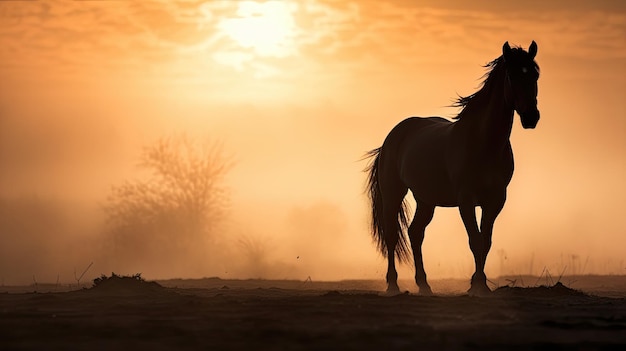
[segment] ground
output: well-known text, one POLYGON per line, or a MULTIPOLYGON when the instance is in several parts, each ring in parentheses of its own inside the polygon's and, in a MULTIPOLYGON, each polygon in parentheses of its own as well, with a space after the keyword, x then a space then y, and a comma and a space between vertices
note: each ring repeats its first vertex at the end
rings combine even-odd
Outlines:
POLYGON ((463 293, 465 281, 434 281, 432 285, 437 297, 423 297, 408 293, 390 297, 382 294, 384 283, 376 281, 353 281, 331 282, 202 279, 147 282, 136 277, 107 279, 88 289, 59 292, 59 286, 0 287, 0 349, 5 350, 89 350, 129 349, 140 350, 223 349, 234 350, 265 349, 288 350, 314 349, 367 350, 411 349, 426 350, 526 350, 543 348, 561 350, 621 350, 626 344, 626 276, 611 277, 583 277, 563 279, 579 291, 558 283, 548 288, 526 278, 532 287, 511 287, 522 285, 517 279, 501 279, 510 286, 499 287, 490 297, 471 297, 463 293))

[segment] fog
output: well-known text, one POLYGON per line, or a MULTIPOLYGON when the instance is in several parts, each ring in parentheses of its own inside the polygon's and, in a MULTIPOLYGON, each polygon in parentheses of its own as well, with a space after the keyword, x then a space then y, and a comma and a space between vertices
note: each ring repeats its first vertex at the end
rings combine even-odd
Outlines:
MULTIPOLYGON (((625 274, 626 223, 622 213, 626 174, 625 110, 626 76, 625 9, 555 7, 532 20, 524 16, 524 8, 467 10, 454 2, 424 7, 353 3, 339 6, 315 1, 288 9, 289 17, 271 17, 286 24, 280 41, 254 45, 226 31, 222 18, 247 19, 235 2, 186 3, 151 2, 144 4, 70 4, 49 2, 0 4, 0 188, 0 277, 5 285, 53 282, 72 283, 93 262, 82 282, 103 274, 139 274, 150 279, 201 277, 334 280, 345 279, 384 279, 386 264, 370 237, 363 154, 379 146, 393 125, 408 116, 453 116, 459 111, 446 107, 456 95, 474 93, 484 69, 479 66, 499 55, 504 40, 526 47, 534 39, 539 45, 539 107, 542 117, 536 130, 522 130, 517 115, 511 138, 517 163, 506 206, 495 224, 493 247, 485 268, 488 276, 527 274, 625 274), (233 165, 218 179, 221 201, 194 227, 179 214, 149 217, 165 221, 143 223, 122 240, 112 234, 109 208, 125 184, 151 184, 153 191, 169 189, 142 160, 143 153, 161 140, 190 140, 194 152, 219 149, 220 160, 233 165), (420 29, 413 28, 413 18, 420 18, 420 29)), ((465 232, 457 209, 438 208, 426 234, 423 250, 428 278, 470 278, 474 267, 465 232)), ((402 266, 400 279, 412 278, 412 266, 402 266)), ((170 209, 165 200, 153 202, 151 209, 170 209)))

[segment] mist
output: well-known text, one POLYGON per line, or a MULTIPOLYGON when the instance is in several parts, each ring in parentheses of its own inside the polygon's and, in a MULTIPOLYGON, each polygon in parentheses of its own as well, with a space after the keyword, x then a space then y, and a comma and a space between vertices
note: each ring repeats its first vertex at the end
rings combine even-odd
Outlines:
MULTIPOLYGON (((192 128, 158 128, 146 126, 143 147, 133 136, 142 133, 121 121, 117 125, 123 132, 102 135, 101 129, 76 133, 72 127, 48 128, 62 144, 31 143, 32 153, 26 148, 18 154, 20 138, 11 138, 12 133, 2 138, 3 150, 13 150, 11 157, 3 158, 4 165, 14 162, 13 172, 3 172, 2 225, 2 276, 5 284, 29 284, 35 281, 75 283, 74 270, 79 275, 90 262, 94 262, 85 278, 92 278, 104 273, 139 274, 152 279, 207 277, 240 278, 339 280, 344 279, 383 279, 385 262, 370 239, 367 197, 364 193, 366 162, 360 160, 365 150, 379 146, 373 137, 369 143, 360 133, 342 132, 315 123, 322 109, 291 108, 279 110, 256 107, 239 113, 232 112, 222 120, 234 120, 233 125, 217 126, 203 131, 192 128), (105 230, 106 216, 102 209, 114 186, 151 177, 138 166, 141 150, 162 136, 176 135, 174 129, 201 143, 219 139, 225 153, 235 163, 222 180, 229 198, 224 217, 205 239, 178 246, 161 242, 150 233, 137 233, 136 243, 124 254, 134 259, 119 259, 111 249, 105 230), (302 126, 290 126, 242 135, 241 129, 259 130, 279 114, 297 115, 302 126)), ((517 170, 510 190, 508 203, 496 224, 493 249, 487 264, 488 275, 541 274, 545 268, 553 273, 588 274, 620 274, 624 267, 620 245, 606 245, 607 240, 621 240, 618 199, 609 196, 612 192, 610 184, 618 184, 619 173, 603 177, 607 183, 588 190, 575 186, 598 174, 598 170, 584 169, 565 178, 548 158, 545 150, 522 150, 513 140, 517 158, 517 170), (590 202, 607 202, 600 210, 588 207, 590 202), (588 202, 576 202, 577 197, 586 198, 588 202), (562 198, 568 198, 568 206, 564 206, 562 198)), ((472 274, 473 262, 463 225, 456 209, 438 208, 427 232, 423 250, 426 269, 431 278, 467 278, 472 274)), ((331 107, 325 109, 342 121, 352 116, 331 107)), ((401 267, 400 277, 412 278, 412 267, 401 267)), ((526 137, 517 129, 513 138, 526 137)))
MULTIPOLYGON (((487 276, 540 274, 546 269, 555 274, 625 274, 625 222, 621 209, 626 190, 624 106, 626 45, 623 39, 625 10, 591 9, 551 9, 546 18, 520 19, 521 9, 509 9, 511 22, 532 30, 522 33, 488 9, 449 22, 466 11, 452 1, 441 8, 396 9, 391 3, 334 7, 322 2, 297 9, 294 25, 300 26, 268 55, 267 48, 249 47, 218 31, 220 18, 234 16, 226 9, 190 5, 194 16, 174 6, 165 18, 151 18, 143 7, 163 6, 157 2, 138 5, 42 4, 3 3, 0 66, 0 277, 5 285, 53 282, 72 283, 93 262, 82 282, 113 271, 119 274, 140 274, 149 279, 217 277, 315 280, 384 279, 386 265, 370 237, 363 154, 380 145, 392 126, 408 116, 454 116, 458 111, 447 106, 456 95, 473 93, 484 71, 480 66, 499 55, 504 40, 526 45, 533 39, 539 43, 539 108, 543 117, 535 131, 521 130, 517 115, 511 138, 517 165, 505 208, 495 224, 492 250, 486 265, 487 276), (208 217, 207 228, 183 230, 184 225, 132 232, 133 242, 115 250, 105 209, 120 186, 154 181, 154 173, 140 165, 143 151, 163 139, 185 136, 198 148, 220 145, 222 160, 233 164, 218 182, 227 201, 219 203, 220 216, 208 217), (421 19, 422 30, 407 30, 413 14, 421 19), (242 53, 243 61, 222 61, 242 53), (386 20, 371 16, 384 10, 386 20), (75 29, 83 23, 90 30, 75 29), (570 28, 565 35, 560 25, 570 28)), ((458 209, 437 208, 423 246, 425 267, 429 278, 469 278, 475 268, 458 209)), ((412 266, 400 267, 400 279, 412 279, 412 266)))

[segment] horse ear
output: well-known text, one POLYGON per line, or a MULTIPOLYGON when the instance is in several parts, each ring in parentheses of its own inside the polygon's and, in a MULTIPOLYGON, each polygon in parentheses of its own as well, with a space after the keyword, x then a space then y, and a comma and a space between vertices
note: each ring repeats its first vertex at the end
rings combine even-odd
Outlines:
POLYGON ((528 52, 532 60, 536 56, 537 52, 537 45, 535 41, 533 40, 529 48, 529 50, 528 52))
POLYGON ((510 52, 511 52, 511 48, 508 42, 509 41, 505 42, 502 49, 503 51, 503 56, 505 59, 506 61, 506 57, 509 56, 510 52))

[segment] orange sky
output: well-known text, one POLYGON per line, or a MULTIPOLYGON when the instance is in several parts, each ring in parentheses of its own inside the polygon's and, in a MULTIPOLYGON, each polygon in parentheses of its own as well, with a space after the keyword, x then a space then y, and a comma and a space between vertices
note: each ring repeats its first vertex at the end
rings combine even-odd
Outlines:
MULTIPOLYGON (((537 60, 541 68, 538 99, 542 117, 536 130, 522 130, 517 120, 511 137, 517 164, 507 204, 496 225, 493 246, 486 274, 515 273, 541 273, 542 266, 561 271, 575 255, 589 261, 584 273, 625 273, 626 221, 622 214, 626 174, 626 110, 626 3, 618 1, 556 1, 504 2, 494 5, 487 1, 308 1, 72 1, 0 2, 0 195, 6 197, 30 194, 95 204, 104 199, 111 186, 133 176, 140 147, 160 136, 183 133, 201 140, 219 140, 238 163, 228 177, 233 206, 229 228, 272 243, 272 260, 289 265, 295 256, 301 256, 299 271, 268 271, 266 276, 315 279, 382 278, 385 267, 368 234, 362 154, 380 145, 391 128, 406 116, 454 116, 457 110, 446 107, 457 94, 473 93, 483 72, 481 65, 500 55, 504 41, 527 47, 533 39, 539 44, 537 60), (313 230, 307 221, 327 223, 313 230)), ((425 267, 430 277, 470 277, 473 262, 457 209, 438 209, 424 244, 425 267)), ((145 268, 147 276, 164 276, 145 268)), ((410 267, 400 277, 411 278, 410 267)))

